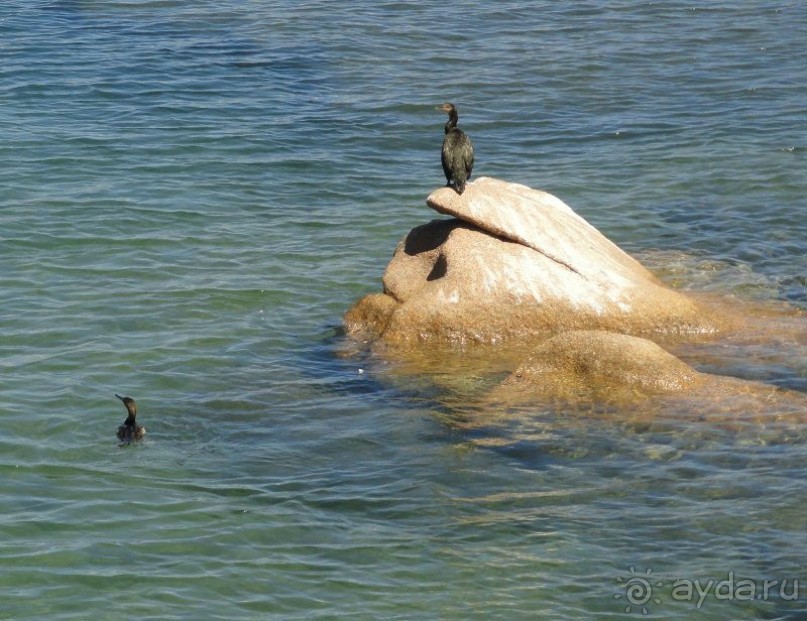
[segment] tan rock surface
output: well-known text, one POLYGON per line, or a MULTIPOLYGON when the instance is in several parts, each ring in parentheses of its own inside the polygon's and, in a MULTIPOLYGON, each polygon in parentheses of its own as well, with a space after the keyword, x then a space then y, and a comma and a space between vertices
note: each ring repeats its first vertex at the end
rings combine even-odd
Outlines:
POLYGON ((786 424, 802 424, 807 421, 807 395, 758 382, 700 372, 648 339, 602 331, 570 331, 553 336, 540 345, 504 380, 487 395, 485 401, 499 406, 490 411, 499 411, 502 405, 514 406, 523 403, 562 403, 561 410, 584 403, 618 407, 624 419, 631 410, 641 418, 653 418, 661 409, 669 415, 679 412, 686 418, 699 418, 716 422, 752 422, 763 425, 786 424))
POLYGON ((362 299, 344 317, 348 333, 393 342, 434 339, 452 341, 496 342, 573 329, 601 329, 634 334, 715 332, 721 324, 696 302, 660 283, 652 274, 554 196, 520 185, 483 177, 468 185, 462 196, 447 187, 430 194, 428 205, 458 219, 434 221, 415 228, 400 242, 383 277, 385 300, 374 295, 362 299))
POLYGON ((584 330, 564 332, 545 341, 503 382, 500 388, 524 388, 556 397, 573 399, 600 393, 604 395, 625 391, 650 395, 681 392, 705 385, 710 377, 697 371, 653 342, 642 338, 609 332, 584 330))

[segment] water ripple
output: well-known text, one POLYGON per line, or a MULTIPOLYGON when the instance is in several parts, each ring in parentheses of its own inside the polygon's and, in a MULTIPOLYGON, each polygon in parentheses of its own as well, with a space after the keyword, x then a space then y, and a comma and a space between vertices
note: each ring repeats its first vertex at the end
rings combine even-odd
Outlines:
MULTIPOLYGON (((609 411, 581 420, 574 412, 532 409, 487 421, 467 402, 494 381, 443 367, 428 377, 410 377, 373 354, 349 352, 338 331, 341 314, 359 296, 379 289, 383 268, 404 232, 434 217, 423 198, 443 182, 437 154, 444 120, 433 106, 452 99, 477 146, 477 173, 548 189, 676 286, 807 308, 803 105, 805 12, 800 2, 703 4, 602 2, 470 3, 461 10, 435 2, 327 3, 148 0, 11 0, 0 12, 0 185, 0 368, 0 473, 7 484, 0 492, 0 617, 17 619, 230 619, 587 618, 625 615, 613 593, 631 566, 692 578, 797 578, 804 567, 803 430, 720 429, 673 420, 631 425, 609 411), (113 393, 133 394, 148 435, 138 446, 118 448, 114 431, 125 415, 113 393)), ((806 391, 804 343, 781 334, 769 345, 735 349, 710 363, 715 369, 806 391)), ((800 618, 800 603, 709 600, 700 613, 714 619, 800 618)), ((669 616, 692 606, 666 598, 660 606, 669 616)))

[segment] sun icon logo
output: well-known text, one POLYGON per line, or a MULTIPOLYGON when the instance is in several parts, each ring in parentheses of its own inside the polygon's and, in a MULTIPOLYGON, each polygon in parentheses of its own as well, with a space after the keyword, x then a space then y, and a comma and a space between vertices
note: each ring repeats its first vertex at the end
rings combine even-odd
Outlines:
POLYGON ((626 578, 621 576, 616 579, 619 584, 624 588, 624 593, 618 593, 614 595, 614 599, 620 599, 624 596, 628 604, 625 609, 625 613, 632 613, 635 606, 637 611, 640 609, 643 615, 647 615, 649 611, 646 605, 651 601, 657 605, 661 603, 660 599, 653 596, 653 587, 659 588, 663 586, 663 582, 659 580, 652 583, 652 569, 647 569, 644 575, 636 573, 635 567, 630 567, 630 576, 626 578))

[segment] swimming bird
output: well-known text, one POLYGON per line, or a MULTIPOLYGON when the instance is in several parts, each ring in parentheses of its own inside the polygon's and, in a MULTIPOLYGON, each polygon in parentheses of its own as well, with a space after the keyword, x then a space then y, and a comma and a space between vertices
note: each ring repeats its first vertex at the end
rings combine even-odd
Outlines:
POLYGON ((457 127, 458 115, 456 107, 450 103, 446 103, 436 108, 448 113, 449 119, 445 126, 445 134, 441 154, 442 166, 449 186, 453 183, 456 190, 460 195, 464 192, 466 181, 470 178, 474 162, 474 148, 471 140, 462 130, 457 127))
POLYGON ((124 423, 117 428, 117 436, 122 445, 141 440, 144 436, 146 431, 142 425, 136 424, 137 407, 134 399, 130 397, 124 397, 117 394, 114 395, 123 402, 127 410, 128 415, 124 423))

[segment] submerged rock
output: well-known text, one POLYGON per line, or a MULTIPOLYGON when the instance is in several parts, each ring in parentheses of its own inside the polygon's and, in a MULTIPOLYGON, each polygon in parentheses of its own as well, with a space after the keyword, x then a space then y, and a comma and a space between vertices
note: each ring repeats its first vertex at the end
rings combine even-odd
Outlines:
POLYGON ((559 334, 545 341, 500 385, 500 389, 525 388, 531 392, 539 390, 544 394, 569 399, 588 398, 599 393, 604 395, 618 391, 648 394, 669 394, 691 390, 706 383, 708 376, 697 371, 653 342, 642 338, 603 331, 572 331, 559 334))
POLYGON ((526 186, 483 177, 468 185, 461 196, 449 188, 438 189, 427 198, 428 206, 455 219, 433 221, 411 230, 398 245, 383 277, 383 293, 365 296, 345 315, 345 326, 350 335, 391 343, 422 340, 494 342, 568 330, 601 329, 631 334, 715 332, 720 324, 704 306, 669 288, 556 197, 526 186))
POLYGON ((760 425, 801 425, 807 422, 807 396, 801 393, 758 382, 700 372, 653 342, 643 338, 602 331, 570 331, 553 336, 542 343, 506 378, 485 396, 485 401, 496 411, 503 405, 546 403, 561 404, 562 409, 574 408, 584 403, 618 407, 623 419, 630 417, 652 419, 661 408, 669 414, 717 422, 753 422, 760 425), (638 410, 630 406, 642 405, 638 410))

